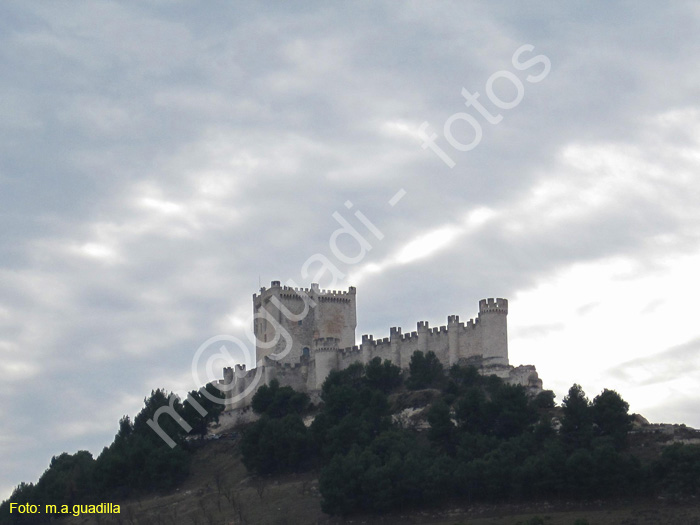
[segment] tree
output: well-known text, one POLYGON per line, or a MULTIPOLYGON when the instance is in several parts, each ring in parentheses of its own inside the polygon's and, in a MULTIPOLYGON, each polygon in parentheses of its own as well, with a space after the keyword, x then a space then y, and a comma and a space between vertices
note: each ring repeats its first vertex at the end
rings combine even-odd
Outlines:
POLYGON ((385 393, 387 393, 401 385, 402 381, 401 370, 398 366, 393 365, 389 360, 384 360, 383 364, 379 357, 375 357, 366 365, 365 372, 366 384, 370 387, 380 390, 385 393))
POLYGON ((167 412, 161 414, 156 422, 165 433, 178 445, 185 445, 185 438, 188 431, 176 420, 175 415, 179 415, 184 420, 184 408, 179 398, 173 394, 161 389, 152 390, 150 397, 144 398, 144 406, 134 419, 133 426, 133 434, 137 434, 145 437, 155 442, 159 442, 165 445, 162 439, 147 422, 154 419, 160 408, 173 406, 172 407, 176 414, 171 414, 167 412))
POLYGON ((613 440, 616 448, 620 450, 626 447, 627 441, 627 435, 632 426, 631 419, 628 413, 629 408, 629 404, 623 400, 619 394, 613 390, 604 389, 602 393, 594 398, 591 409, 593 423, 597 426, 596 430, 598 435, 605 436, 610 436, 613 440))
POLYGON ((593 416, 590 402, 579 384, 574 384, 569 390, 568 395, 564 398, 562 403, 563 413, 560 432, 566 444, 572 449, 589 446, 593 435, 593 416))
POLYGON ((378 435, 391 427, 390 411, 386 396, 383 392, 364 386, 358 391, 353 389, 346 385, 339 385, 325 393, 322 397, 324 403, 322 411, 315 419, 311 426, 312 435, 324 458, 328 459, 339 453, 346 453, 354 444, 365 448, 378 435))
POLYGON ((282 418, 273 418, 265 415, 244 433, 241 447, 244 465, 253 472, 262 475, 285 472, 298 471, 309 465, 313 457, 308 431, 299 415, 290 414, 282 418))
POLYGON ((192 427, 191 433, 198 435, 203 436, 207 433, 209 426, 212 422, 218 422, 219 416, 223 412, 225 397, 224 392, 210 382, 203 388, 199 390, 194 390, 189 393, 188 399, 183 405, 184 418, 192 427), (194 403, 199 404, 206 412, 202 415, 194 403), (191 398, 194 402, 189 402, 191 398))
POLYGON ((540 498, 561 497, 564 487, 564 467, 566 460, 566 455, 558 440, 549 440, 542 445, 542 452, 528 456, 516 470, 515 476, 517 480, 517 494, 529 498, 540 498))
POLYGON ((71 506, 76 503, 85 503, 92 497, 94 488, 92 483, 94 466, 93 456, 87 451, 80 451, 72 455, 65 453, 53 457, 48 468, 41 477, 36 485, 35 503, 46 504, 67 504, 71 506))
POLYGON ((393 429, 382 433, 373 440, 369 446, 362 447, 355 445, 348 452, 336 454, 321 471, 319 487, 323 499, 321 505, 325 513, 345 515, 361 511, 382 512, 419 505, 429 497, 434 502, 445 493, 440 494, 435 488, 438 480, 431 476, 431 467, 436 457, 417 442, 414 436, 407 431, 393 429))
POLYGON ((556 396, 553 391, 549 390, 544 390, 539 392, 532 401, 533 406, 538 409, 549 409, 554 408, 555 405, 554 400, 556 396))
POLYGON ((535 410, 529 403, 524 387, 517 385, 509 385, 501 382, 499 386, 492 392, 490 401, 486 403, 485 410, 488 431, 499 438, 510 438, 519 436, 527 430, 537 419, 537 414, 535 410))
POLYGON ((591 453, 588 449, 580 448, 574 451, 566 460, 566 468, 567 488, 570 495, 582 498, 588 498, 596 496, 598 491, 599 479, 596 470, 596 465, 591 453))
POLYGON ((37 493, 35 485, 31 483, 26 483, 22 482, 14 489, 10 497, 0 505, 0 523, 6 523, 39 524, 45 522, 45 518, 41 515, 21 514, 16 513, 12 514, 10 512, 11 503, 15 503, 19 505, 24 504, 37 504, 37 493))
POLYGON ((272 379, 269 385, 262 385, 257 391, 252 400, 252 407, 255 412, 259 414, 264 414, 274 418, 281 418, 290 414, 301 414, 308 408, 310 401, 309 397, 306 393, 297 392, 289 386, 281 387, 277 379, 272 379))
POLYGON ((479 434, 488 432, 487 409, 487 400, 485 394, 481 388, 477 387, 469 387, 459 399, 455 403, 455 413, 456 419, 461 430, 471 433, 477 433, 479 434))
POLYGON ((674 443, 663 450, 660 458, 654 466, 655 477, 659 480, 660 488, 672 495, 685 495, 696 496, 700 491, 700 446, 674 443))
POLYGON ((371 367, 356 363, 341 371, 332 371, 322 385, 322 409, 311 425, 311 433, 316 444, 325 459, 329 459, 338 452, 347 452, 355 443, 364 447, 383 431, 391 427, 389 404, 385 392, 374 387, 375 383, 367 378, 366 372, 371 367))
POLYGON ((456 436, 455 434, 456 428, 452 421, 450 408, 443 400, 439 400, 431 406, 428 412, 427 417, 430 427, 428 434, 429 439, 443 450, 449 454, 454 454, 455 440, 456 436))
POLYGON ((144 493, 156 490, 173 488, 185 478, 189 470, 190 457, 185 439, 187 432, 169 413, 162 413, 156 423, 177 445, 171 448, 154 430, 148 423, 162 407, 172 406, 176 416, 184 417, 184 409, 179 400, 173 397, 163 390, 159 389, 151 391, 151 396, 144 399, 144 407, 134 419, 133 425, 126 415, 120 420, 119 429, 112 444, 104 449, 95 461, 95 488, 102 495, 108 494, 113 497, 124 497, 135 491, 144 493))
POLYGON ((421 351, 415 351, 412 356, 409 365, 409 377, 407 381, 407 386, 412 389, 419 389, 439 386, 445 379, 443 366, 433 351, 430 351, 425 354, 421 351))
POLYGON ((449 377, 460 390, 462 390, 467 387, 478 385, 481 383, 482 377, 477 368, 473 366, 461 366, 454 364, 449 371, 449 377))
POLYGON ((596 469, 597 481, 597 496, 623 496, 627 494, 638 494, 642 479, 640 465, 637 458, 622 453, 615 448, 614 441, 609 437, 594 439, 593 452, 593 458, 596 469))

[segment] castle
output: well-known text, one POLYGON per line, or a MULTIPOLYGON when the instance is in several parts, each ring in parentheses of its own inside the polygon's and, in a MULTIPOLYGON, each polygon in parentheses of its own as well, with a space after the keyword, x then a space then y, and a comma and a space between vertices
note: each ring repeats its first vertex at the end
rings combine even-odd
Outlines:
POLYGON ((484 374, 495 374, 510 383, 522 385, 534 392, 541 391, 542 384, 533 365, 514 367, 509 364, 507 329, 508 300, 499 298, 479 300, 478 317, 463 323, 456 314, 448 316, 447 325, 431 328, 426 321, 418 321, 416 331, 403 334, 401 328, 391 327, 389 337, 375 340, 372 335, 363 335, 361 346, 355 345, 356 314, 356 290, 353 286, 346 291, 322 290, 317 283, 305 289, 284 286, 278 281, 272 281, 270 288, 261 287, 259 294, 253 294, 254 324, 257 367, 247 371, 244 364, 224 369, 224 385, 228 385, 226 392, 226 410, 249 407, 254 390, 276 378, 283 385, 317 396, 324 381, 331 370, 341 370, 356 362, 367 363, 376 357, 389 361, 403 369, 408 369, 412 353, 433 351, 446 368, 456 364, 473 364, 484 374))

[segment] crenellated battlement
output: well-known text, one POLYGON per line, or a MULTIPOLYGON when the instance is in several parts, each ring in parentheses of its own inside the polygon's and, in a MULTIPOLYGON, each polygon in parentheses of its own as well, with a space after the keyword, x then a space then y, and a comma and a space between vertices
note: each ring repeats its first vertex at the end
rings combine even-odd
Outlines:
POLYGON ((318 355, 324 353, 331 353, 335 354, 339 353, 339 349, 336 347, 320 347, 316 349, 315 350, 315 354, 318 355))
POLYGON ((345 357, 361 353, 362 350, 360 346, 355 345, 355 346, 343 348, 339 349, 340 353, 345 357))
POLYGON ((418 337, 418 332, 415 331, 410 333, 404 334, 401 337, 402 342, 403 341, 409 341, 413 339, 417 339, 418 337))
POLYGON ((479 301, 479 313, 490 313, 495 312, 508 314, 508 300, 501 298, 489 298, 487 299, 483 299, 479 301))
POLYGON ((460 327, 462 327, 465 331, 468 330, 473 330, 477 328, 479 321, 478 317, 477 319, 470 319, 466 324, 462 323, 460 323, 460 327))
POLYGON ((321 289, 317 283, 312 283, 310 288, 295 287, 286 285, 282 285, 280 281, 272 281, 269 288, 263 287, 260 288, 259 294, 253 294, 253 300, 261 297, 277 293, 286 298, 299 299, 304 295, 309 296, 318 296, 320 300, 339 299, 352 299, 356 294, 356 288, 351 286, 347 291, 339 290, 331 290, 321 289))
POLYGON ((390 346, 391 342, 389 337, 374 340, 373 336, 363 336, 363 341, 362 346, 368 346, 374 348, 375 352, 378 347, 386 346, 390 346))

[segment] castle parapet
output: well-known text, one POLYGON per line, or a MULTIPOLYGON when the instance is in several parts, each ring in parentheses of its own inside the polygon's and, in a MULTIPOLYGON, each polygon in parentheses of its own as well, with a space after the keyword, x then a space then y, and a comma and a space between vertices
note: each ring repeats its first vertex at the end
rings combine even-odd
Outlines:
POLYGON ((418 337, 418 332, 414 331, 409 333, 401 335, 401 340, 404 341, 409 341, 413 339, 417 339, 418 337))
POLYGON ((483 299, 479 301, 479 313, 483 313, 498 312, 508 314, 508 300, 501 298, 489 298, 487 299, 483 299))
POLYGON ((308 295, 312 294, 328 298, 334 297, 341 298, 349 298, 356 295, 356 287, 350 286, 347 291, 339 290, 331 290, 321 289, 317 283, 312 283, 310 288, 299 287, 286 285, 282 285, 280 281, 271 281, 270 288, 262 287, 260 289, 259 294, 253 294, 254 299, 273 293, 277 291, 282 292, 283 297, 292 297, 295 295, 308 295))

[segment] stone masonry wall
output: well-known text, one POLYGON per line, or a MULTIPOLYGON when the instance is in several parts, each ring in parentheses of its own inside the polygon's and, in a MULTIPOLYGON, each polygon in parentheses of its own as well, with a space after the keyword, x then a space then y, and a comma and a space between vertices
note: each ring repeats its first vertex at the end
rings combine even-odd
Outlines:
POLYGON ((403 334, 401 328, 391 327, 389 337, 375 340, 372 335, 363 335, 361 345, 353 347, 356 322, 355 288, 351 287, 347 292, 322 290, 315 284, 305 289, 282 286, 279 281, 273 281, 269 289, 261 288, 259 295, 253 294, 254 314, 254 329, 258 344, 256 348, 258 359, 263 365, 248 371, 239 366, 224 369, 224 384, 232 385, 227 394, 227 409, 249 406, 253 394, 261 384, 268 384, 274 378, 283 386, 291 386, 297 390, 312 393, 317 392, 330 371, 344 369, 356 362, 367 363, 375 357, 389 361, 403 369, 408 368, 412 354, 416 351, 433 351, 445 367, 476 358, 481 366, 511 382, 536 387, 539 380, 533 366, 515 369, 508 364, 507 331, 508 301, 502 298, 480 300, 478 317, 463 324, 456 315, 449 316, 446 325, 432 328, 424 321, 418 322, 416 331, 403 334), (285 339, 277 334, 285 332, 290 335, 285 339))

